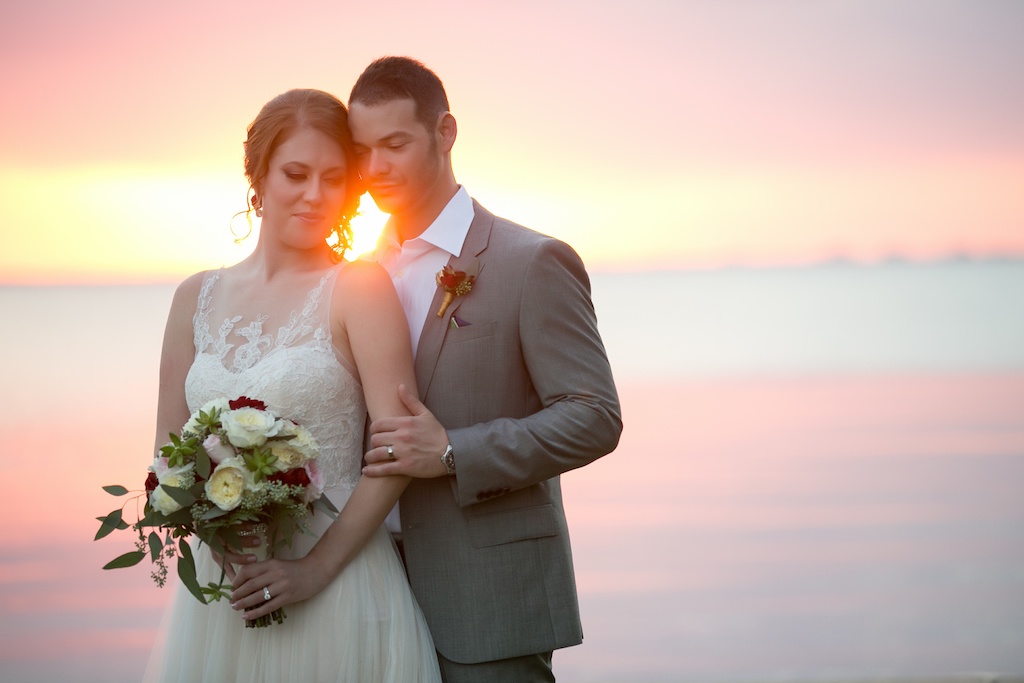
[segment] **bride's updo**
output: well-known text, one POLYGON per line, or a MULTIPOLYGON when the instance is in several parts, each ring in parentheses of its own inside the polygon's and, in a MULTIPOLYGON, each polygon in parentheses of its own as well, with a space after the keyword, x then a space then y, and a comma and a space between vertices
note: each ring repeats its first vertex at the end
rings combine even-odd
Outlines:
POLYGON ((337 142, 342 149, 345 161, 345 199, 333 231, 336 241, 331 245, 340 260, 352 243, 351 220, 357 213, 362 187, 357 166, 354 147, 347 119, 347 109, 341 101, 329 93, 314 89, 292 89, 267 102, 247 129, 247 138, 244 144, 244 170, 253 192, 251 199, 252 208, 260 212, 263 193, 262 182, 268 172, 270 159, 276 148, 296 130, 307 127, 323 133, 337 142))

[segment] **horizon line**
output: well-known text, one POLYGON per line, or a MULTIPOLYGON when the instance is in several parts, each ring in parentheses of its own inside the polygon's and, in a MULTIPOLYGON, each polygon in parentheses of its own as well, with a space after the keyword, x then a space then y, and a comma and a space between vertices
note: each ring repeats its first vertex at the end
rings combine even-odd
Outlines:
MULTIPOLYGON (((605 274, 617 275, 675 272, 710 272, 736 270, 792 270, 832 266, 849 266, 859 268, 883 267, 889 265, 921 266, 960 263, 1024 263, 1024 252, 977 253, 965 251, 959 251, 935 255, 919 256, 896 253, 873 257, 862 257, 842 254, 816 258, 706 259, 681 259, 651 263, 641 267, 638 262, 600 263, 587 268, 591 275, 605 274)), ((84 271, 60 277, 50 273, 32 273, 27 276, 10 278, 0 274, 0 287, 7 288, 25 287, 112 286, 150 286, 177 285, 192 272, 171 273, 147 277, 142 272, 123 272, 113 276, 84 271)))

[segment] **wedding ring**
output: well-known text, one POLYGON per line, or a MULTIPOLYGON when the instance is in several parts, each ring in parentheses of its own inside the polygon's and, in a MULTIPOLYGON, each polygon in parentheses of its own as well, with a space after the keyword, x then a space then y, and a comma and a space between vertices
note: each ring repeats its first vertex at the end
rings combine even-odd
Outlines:
POLYGON ((269 587, 265 587, 263 590, 263 594, 265 602, 266 601, 270 601, 271 599, 271 594, 269 590, 269 587))
POLYGON ((393 460, 397 459, 396 458, 392 445, 387 445, 386 449, 389 459, 393 460))

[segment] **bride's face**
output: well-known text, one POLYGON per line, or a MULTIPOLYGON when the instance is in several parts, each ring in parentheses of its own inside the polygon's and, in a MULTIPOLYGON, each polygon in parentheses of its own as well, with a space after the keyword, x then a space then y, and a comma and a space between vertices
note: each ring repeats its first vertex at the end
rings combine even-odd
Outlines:
POLYGON ((313 128, 300 128, 277 146, 270 159, 263 186, 261 235, 293 248, 308 249, 323 247, 342 210, 346 194, 345 158, 341 146, 329 136, 313 128))

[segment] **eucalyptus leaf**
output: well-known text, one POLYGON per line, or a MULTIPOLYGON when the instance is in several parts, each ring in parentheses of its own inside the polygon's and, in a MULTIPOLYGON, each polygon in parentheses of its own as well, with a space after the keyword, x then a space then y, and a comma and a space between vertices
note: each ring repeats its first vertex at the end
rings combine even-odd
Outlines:
POLYGON ((151 516, 147 516, 146 522, 145 526, 191 526, 193 520, 189 506, 167 515, 156 512, 151 516))
POLYGON ((181 539, 179 543, 179 549, 180 553, 177 566, 179 578, 189 591, 203 604, 207 604, 202 588, 198 583, 196 576, 196 569, 193 555, 190 547, 185 539, 181 539))
POLYGON ((94 540, 98 540, 106 536, 115 530, 121 527, 123 514, 121 509, 116 509, 103 518, 97 518, 102 522, 100 528, 95 535, 94 540))
POLYGON ((170 486, 163 486, 163 490, 176 502, 186 508, 196 502, 197 498, 189 491, 181 488, 170 486))
POLYGON ((128 490, 124 486, 118 485, 110 485, 108 486, 102 486, 103 490, 114 496, 122 496, 128 494, 128 490))
POLYGON ((226 515, 230 513, 216 506, 214 506, 211 508, 201 516, 201 519, 205 521, 213 520, 226 515))
POLYGON ((315 502, 315 504, 323 509, 332 519, 336 519, 339 513, 339 511, 326 495, 321 495, 315 502))
POLYGON ((205 480, 209 479, 212 465, 211 460, 205 447, 201 444, 197 444, 196 451, 196 460, 195 458, 196 471, 200 478, 205 480))
POLYGON ((163 543, 159 536, 156 532, 151 532, 148 537, 148 543, 150 551, 150 555, 153 562, 157 561, 163 549, 163 543))
POLYGON ((104 570, 129 567, 138 564, 145 556, 145 552, 141 551, 133 551, 124 554, 107 563, 103 568, 104 570))

